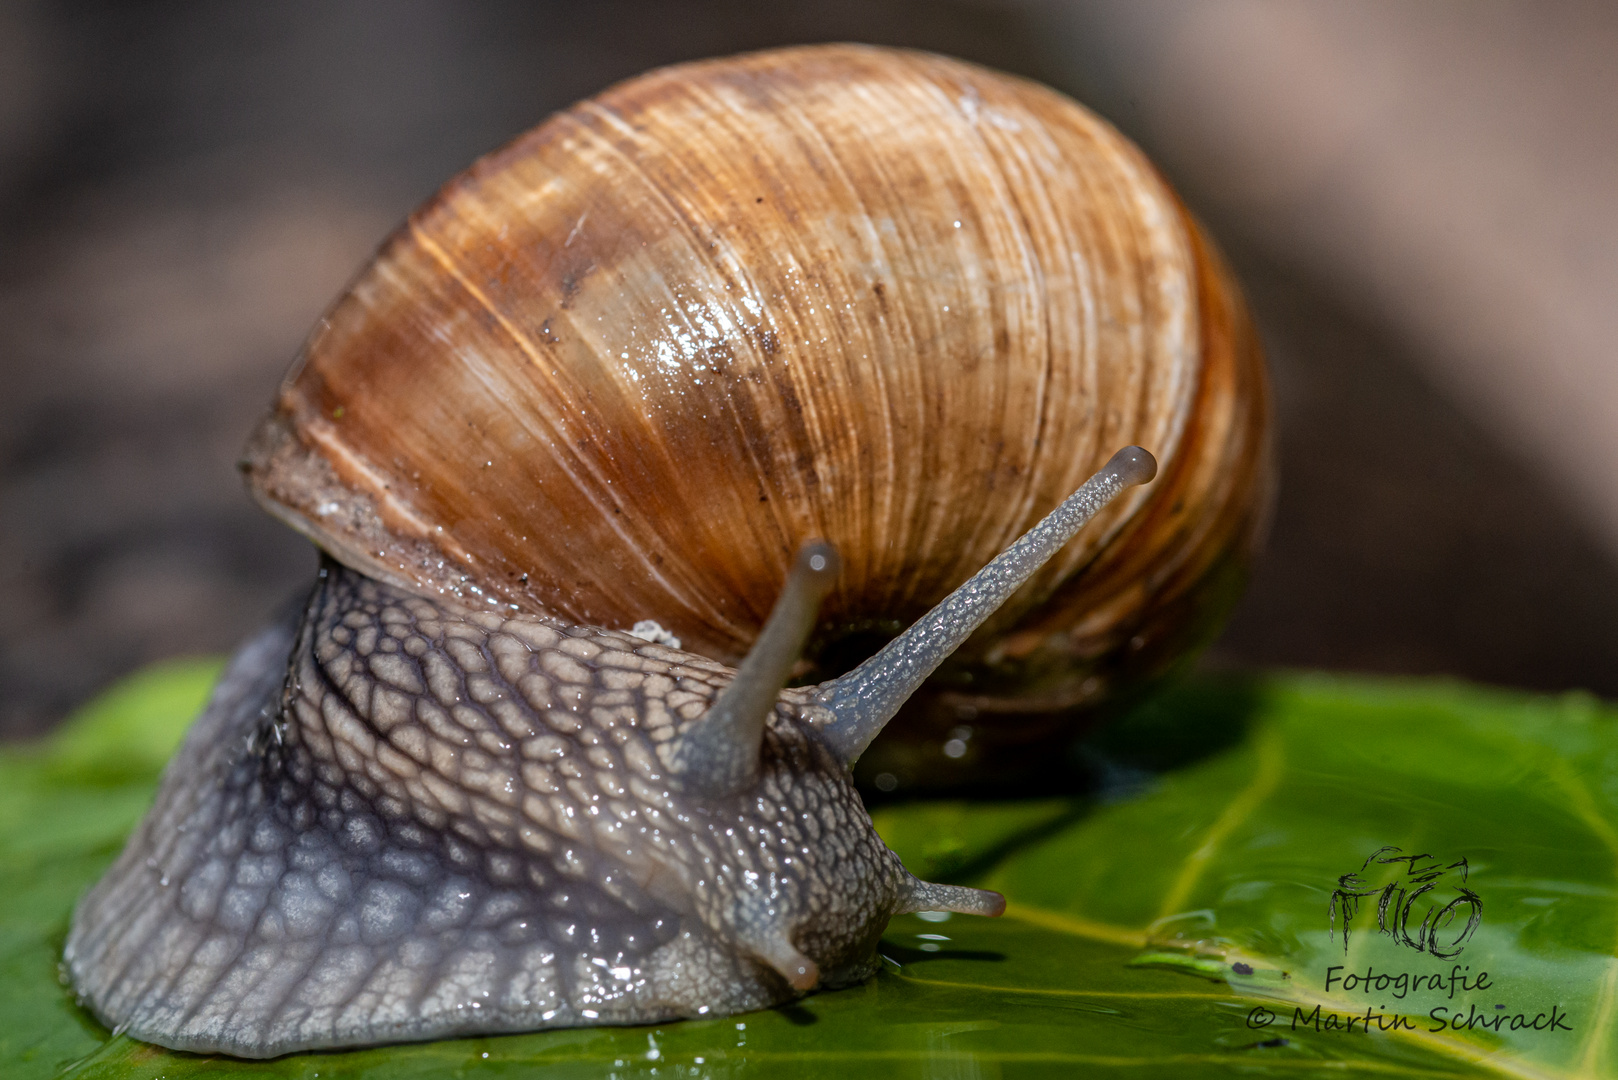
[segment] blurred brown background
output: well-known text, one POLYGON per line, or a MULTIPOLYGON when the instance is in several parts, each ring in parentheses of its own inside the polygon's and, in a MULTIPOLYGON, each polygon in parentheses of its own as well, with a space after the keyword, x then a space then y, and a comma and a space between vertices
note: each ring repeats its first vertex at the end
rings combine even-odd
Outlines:
POLYGON ((223 651, 312 575, 313 551, 247 503, 232 467, 242 439, 309 327, 394 221, 470 160, 574 99, 655 64, 778 44, 845 38, 939 50, 1044 80, 1090 104, 1146 147, 1225 244, 1249 288, 1275 372, 1283 482, 1270 547, 1239 613, 1207 662, 1460 675, 1493 683, 1618 695, 1618 20, 1611 3, 1167 0, 868 0, 774 5, 621 0, 590 4, 398 0, 105 4, 0 1, 0 636, 0 735, 36 733, 116 676, 166 655, 223 651))

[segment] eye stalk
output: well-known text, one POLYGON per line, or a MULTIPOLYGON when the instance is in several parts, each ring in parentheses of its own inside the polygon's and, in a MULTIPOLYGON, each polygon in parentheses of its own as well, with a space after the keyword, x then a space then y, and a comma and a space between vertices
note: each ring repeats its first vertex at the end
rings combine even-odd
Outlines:
MULTIPOLYGON (((1155 457, 1139 446, 1120 449, 1103 468, 1058 507, 892 642, 851 672, 821 684, 816 702, 831 712, 831 722, 819 728, 822 740, 851 766, 920 684, 1018 589, 1106 505, 1126 488, 1150 482, 1158 472, 1155 457)), ((687 791, 717 798, 745 791, 758 779, 764 726, 814 626, 820 603, 836 580, 841 565, 834 546, 820 539, 803 544, 769 619, 754 646, 709 710, 660 752, 664 763, 687 791)))
POLYGON ((824 540, 810 540, 801 547, 769 619, 729 685, 720 693, 707 713, 667 745, 663 760, 685 790, 714 797, 731 795, 751 787, 758 777, 760 753, 765 724, 815 625, 819 605, 837 579, 841 563, 835 547, 824 540))
POLYGON ((852 765, 920 684, 1018 589, 1108 503, 1128 487, 1149 483, 1158 472, 1155 457, 1139 446, 1119 450, 1104 467, 1057 508, 879 652, 847 674, 821 684, 817 701, 833 714, 832 722, 821 730, 824 741, 852 765))

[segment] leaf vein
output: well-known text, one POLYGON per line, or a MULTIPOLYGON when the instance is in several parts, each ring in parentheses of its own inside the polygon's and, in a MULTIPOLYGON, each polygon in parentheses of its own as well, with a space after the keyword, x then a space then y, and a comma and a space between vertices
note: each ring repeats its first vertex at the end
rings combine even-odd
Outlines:
POLYGON ((1192 893, 1207 867, 1228 837, 1251 816, 1279 784, 1285 760, 1279 733, 1271 726, 1260 733, 1257 746, 1258 764, 1253 776, 1247 785, 1235 795, 1209 829, 1202 842, 1187 859, 1163 900, 1158 913, 1159 919, 1178 913, 1192 893))

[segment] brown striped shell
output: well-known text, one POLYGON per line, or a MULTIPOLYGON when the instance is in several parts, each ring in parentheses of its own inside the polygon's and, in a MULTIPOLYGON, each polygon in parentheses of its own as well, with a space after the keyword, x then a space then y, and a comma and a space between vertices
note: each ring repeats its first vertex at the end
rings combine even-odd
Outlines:
POLYGON ((246 452, 247 483, 260 502, 350 567, 413 592, 617 629, 651 618, 696 652, 734 664, 764 622, 800 542, 824 536, 842 552, 842 578, 824 603, 815 646, 824 666, 841 667, 928 610, 1129 443, 1147 447, 1162 465, 1157 481, 1120 499, 978 632, 861 761, 861 772, 889 771, 911 784, 1002 773, 1026 745, 1044 745, 1112 691, 1161 672, 1207 636, 1233 598, 1264 509, 1269 479, 1263 362, 1237 288, 1194 222, 1141 153, 1105 123, 1055 91, 946 57, 839 44, 780 50, 656 70, 570 108, 475 164, 410 217, 318 326, 246 452), (968 753, 944 756, 946 733, 966 724, 968 753))

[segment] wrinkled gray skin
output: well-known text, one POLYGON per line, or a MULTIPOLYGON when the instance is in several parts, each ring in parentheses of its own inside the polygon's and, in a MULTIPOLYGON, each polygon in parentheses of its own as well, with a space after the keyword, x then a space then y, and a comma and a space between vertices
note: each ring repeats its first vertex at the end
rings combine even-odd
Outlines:
POLYGON ((865 665, 820 687, 779 690, 837 567, 833 549, 807 543, 753 652, 737 670, 619 633, 536 616, 487 614, 420 598, 328 562, 296 628, 289 621, 264 630, 238 653, 164 776, 156 802, 116 863, 77 907, 64 956, 81 999, 108 1025, 170 1048, 265 1058, 300 1050, 567 1026, 641 1023, 754 1009, 869 977, 877 969, 876 944, 891 914, 934 908, 993 915, 1004 909, 999 894, 917 881, 878 838, 850 780, 849 766, 913 689, 1020 584, 1124 486, 1150 481, 1156 463, 1140 448, 1126 448, 1064 504, 865 665))
POLYGON ((808 692, 785 692, 766 728, 758 786, 735 797, 681 797, 656 750, 706 710, 730 669, 625 635, 533 617, 475 614, 416 598, 332 564, 323 571, 301 632, 276 625, 242 648, 166 774, 157 803, 115 866, 79 906, 65 956, 80 994, 105 1022, 172 1048, 265 1057, 302 1049, 600 1023, 640 1023, 761 1008, 799 993, 766 959, 807 953, 828 987, 863 980, 875 971, 877 937, 919 884, 877 837, 842 764, 820 745, 801 706, 808 692))

